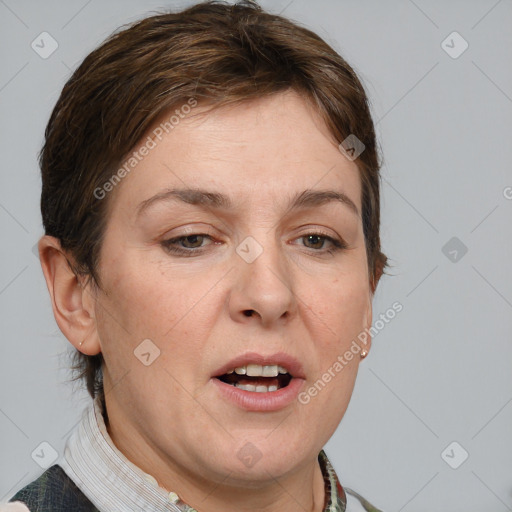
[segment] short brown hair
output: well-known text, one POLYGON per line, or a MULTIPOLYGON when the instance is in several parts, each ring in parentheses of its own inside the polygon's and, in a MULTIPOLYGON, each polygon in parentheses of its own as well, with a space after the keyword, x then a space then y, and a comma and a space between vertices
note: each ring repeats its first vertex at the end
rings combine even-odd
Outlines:
MULTIPOLYGON (((366 93, 356 74, 346 61, 315 33, 283 17, 266 12, 253 1, 245 0, 233 5, 213 0, 200 3, 179 12, 158 13, 120 29, 85 58, 65 85, 53 111, 45 131, 45 142, 39 156, 42 178, 41 210, 45 234, 58 238, 64 251, 69 255, 70 265, 77 276, 84 276, 100 289, 101 283, 97 268, 111 197, 100 201, 93 192, 105 183, 160 115, 192 98, 213 108, 259 98, 293 88, 314 105, 338 144, 353 133, 366 147, 356 162, 360 172, 362 188, 362 218, 370 283, 373 292, 388 260, 380 249, 380 174, 380 161, 366 93)), ((78 372, 76 379, 85 378, 90 396, 104 395, 102 373, 103 355, 87 356, 76 350, 74 370, 78 372)))

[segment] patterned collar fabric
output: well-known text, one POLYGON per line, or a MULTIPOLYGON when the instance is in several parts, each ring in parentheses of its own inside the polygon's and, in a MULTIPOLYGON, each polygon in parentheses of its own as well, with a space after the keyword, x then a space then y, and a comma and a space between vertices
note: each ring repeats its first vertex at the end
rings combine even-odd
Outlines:
MULTIPOLYGON (((196 512, 195 509, 183 502, 176 493, 167 491, 160 487, 154 477, 144 472, 125 457, 114 444, 108 433, 103 416, 104 404, 96 398, 84 411, 81 420, 67 441, 63 457, 58 463, 69 477, 95 506, 102 512, 143 512, 196 512)), ((321 449, 318 458, 324 479, 326 496, 323 512, 346 512, 347 497, 325 452, 321 449)))
POLYGON ((334 470, 324 450, 321 450, 318 458, 324 479, 326 494, 326 505, 323 512, 345 512, 347 499, 343 488, 340 483, 334 470))

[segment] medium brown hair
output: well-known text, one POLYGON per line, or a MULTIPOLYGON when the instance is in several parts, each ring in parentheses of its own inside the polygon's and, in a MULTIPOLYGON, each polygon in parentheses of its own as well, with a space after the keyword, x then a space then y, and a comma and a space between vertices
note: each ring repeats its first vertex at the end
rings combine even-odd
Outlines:
MULTIPOLYGON (((136 22, 115 33, 85 58, 65 85, 46 127, 44 145, 39 156, 42 178, 41 210, 45 234, 58 238, 77 277, 85 276, 95 287, 102 288, 97 266, 113 193, 101 200, 93 192, 106 183, 156 120, 164 113, 194 97, 199 105, 210 105, 215 108, 263 97, 290 89, 297 91, 316 108, 336 141, 340 143, 350 135, 355 135, 366 147, 355 162, 360 172, 362 189, 362 218, 370 283, 373 292, 387 264, 387 257, 381 252, 379 231, 380 221, 380 163, 373 124, 365 91, 354 71, 343 58, 315 33, 283 17, 266 12, 253 1, 245 0, 233 5, 214 0, 197 4, 180 12, 159 13, 136 22)), ((78 373, 75 379, 85 379, 90 396, 104 396, 102 373, 103 355, 87 356, 76 350, 73 369, 78 373)))

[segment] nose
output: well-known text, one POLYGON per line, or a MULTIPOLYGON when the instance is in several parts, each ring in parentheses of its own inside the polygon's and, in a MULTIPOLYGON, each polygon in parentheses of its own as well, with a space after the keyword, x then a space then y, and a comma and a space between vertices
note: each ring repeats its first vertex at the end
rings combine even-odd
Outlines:
POLYGON ((267 328, 276 324, 289 322, 296 312, 297 308, 297 299, 294 289, 292 269, 283 251, 276 241, 271 241, 269 236, 264 244, 260 244, 253 238, 244 246, 244 242, 239 246, 239 250, 233 255, 236 271, 232 273, 233 283, 229 298, 229 310, 231 318, 238 322, 259 322, 261 326, 267 328), (259 254, 254 260, 245 257, 244 251, 247 247, 259 254))

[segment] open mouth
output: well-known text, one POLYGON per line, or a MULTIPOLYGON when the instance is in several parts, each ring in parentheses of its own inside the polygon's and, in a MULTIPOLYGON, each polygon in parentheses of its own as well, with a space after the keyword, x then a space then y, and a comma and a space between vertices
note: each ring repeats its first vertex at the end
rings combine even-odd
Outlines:
POLYGON ((259 392, 273 392, 285 387, 287 387, 292 379, 292 377, 288 372, 284 373, 280 373, 276 376, 271 376, 267 377, 263 376, 252 376, 245 374, 240 374, 235 371, 215 377, 223 382, 246 391, 259 392))

